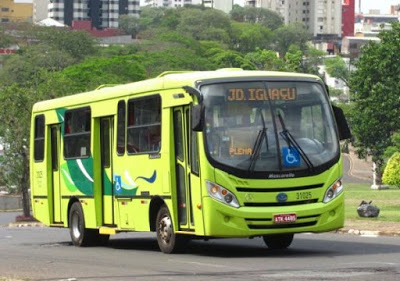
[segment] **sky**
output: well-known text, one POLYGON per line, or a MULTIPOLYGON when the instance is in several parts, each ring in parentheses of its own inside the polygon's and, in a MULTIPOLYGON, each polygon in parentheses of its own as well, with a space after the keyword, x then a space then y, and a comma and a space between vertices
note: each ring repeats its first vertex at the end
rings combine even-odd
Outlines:
MULTIPOLYGON (((381 12, 381 14, 388 14, 390 11, 390 7, 391 5, 400 4, 400 0, 361 0, 361 5, 361 9, 363 13, 368 13, 369 10, 374 9, 379 9, 381 12)), ((236 4, 243 5, 245 1, 246 0, 234 0, 235 5, 236 4)), ((356 12, 358 12, 359 2, 360 0, 356 0, 356 12)))

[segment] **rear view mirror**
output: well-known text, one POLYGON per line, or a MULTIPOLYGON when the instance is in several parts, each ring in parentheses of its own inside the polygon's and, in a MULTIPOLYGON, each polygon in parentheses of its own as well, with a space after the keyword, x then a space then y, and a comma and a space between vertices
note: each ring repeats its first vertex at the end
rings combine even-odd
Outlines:
POLYGON ((341 140, 350 139, 351 137, 351 133, 346 119, 342 109, 336 106, 332 106, 336 121, 338 127, 339 135, 339 139, 341 140))
POLYGON ((203 116, 203 106, 201 105, 194 105, 196 106, 192 106, 191 115, 192 115, 191 122, 192 123, 191 126, 193 131, 202 131, 203 129, 202 114, 203 116))

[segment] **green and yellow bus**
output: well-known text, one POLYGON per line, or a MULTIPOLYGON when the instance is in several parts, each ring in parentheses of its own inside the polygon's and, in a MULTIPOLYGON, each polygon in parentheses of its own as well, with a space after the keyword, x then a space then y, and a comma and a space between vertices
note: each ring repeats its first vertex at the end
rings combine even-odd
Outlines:
POLYGON ((344 222, 344 201, 342 179, 342 163, 339 140, 351 136, 341 110, 331 105, 325 85, 317 76, 291 73, 222 69, 215 71, 193 72, 166 72, 156 78, 124 85, 102 86, 93 91, 36 103, 33 108, 31 131, 31 197, 34 216, 46 225, 53 227, 68 227, 73 244, 77 246, 105 244, 111 234, 129 231, 155 231, 161 252, 170 253, 183 249, 187 241, 193 238, 263 237, 267 246, 276 250, 289 247, 295 233, 331 231, 342 227, 344 222))

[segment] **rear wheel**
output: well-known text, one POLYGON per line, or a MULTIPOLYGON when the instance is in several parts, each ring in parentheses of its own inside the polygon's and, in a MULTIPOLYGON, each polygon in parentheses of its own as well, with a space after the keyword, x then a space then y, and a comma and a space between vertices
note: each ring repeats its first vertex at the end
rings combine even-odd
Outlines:
POLYGON ((175 234, 172 219, 167 206, 163 205, 158 212, 156 222, 156 227, 157 239, 160 250, 164 253, 173 253, 178 252, 182 250, 189 240, 188 237, 177 234, 175 234))
POLYGON ((270 249, 279 250, 288 248, 291 244, 293 240, 294 234, 278 234, 276 235, 265 235, 264 234, 263 239, 265 243, 270 249))
POLYGON ((78 246, 87 246, 96 244, 98 236, 98 229, 87 229, 85 226, 85 222, 82 208, 80 202, 76 202, 72 204, 69 214, 69 222, 70 234, 73 245, 78 246))

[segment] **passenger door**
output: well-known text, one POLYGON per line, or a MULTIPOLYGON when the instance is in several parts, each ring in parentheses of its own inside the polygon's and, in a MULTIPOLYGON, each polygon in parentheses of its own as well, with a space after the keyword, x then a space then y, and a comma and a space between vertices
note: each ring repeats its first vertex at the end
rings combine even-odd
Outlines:
POLYGON ((51 161, 52 179, 53 209, 53 221, 54 223, 62 221, 61 214, 61 202, 60 179, 60 168, 59 170, 60 164, 59 160, 60 150, 60 125, 51 125, 50 128, 51 153, 51 161))
POLYGON ((102 192, 103 206, 103 225, 114 225, 114 199, 112 177, 112 156, 113 124, 113 117, 105 117, 100 119, 100 130, 101 164, 102 192))
MULTIPOLYGON (((186 231, 194 231, 195 225, 194 214, 193 197, 199 195, 193 193, 192 188, 194 186, 198 186, 200 178, 191 172, 191 145, 190 114, 190 106, 176 107, 173 112, 174 134, 175 160, 176 187, 178 216, 179 230, 186 231)), ((197 188, 195 193, 199 193, 201 189, 197 188)))

